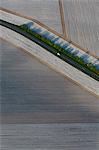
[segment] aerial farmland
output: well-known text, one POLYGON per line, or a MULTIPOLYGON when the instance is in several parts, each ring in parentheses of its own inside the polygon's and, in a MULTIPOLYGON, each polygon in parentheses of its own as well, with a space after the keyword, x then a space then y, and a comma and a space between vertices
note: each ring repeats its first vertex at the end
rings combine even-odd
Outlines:
POLYGON ((31 0, 27 1, 21 0, 22 1, 18 0, 16 1, 10 0, 4 0, 4 2, 3 0, 1 4, 2 6, 2 7, 10 9, 25 15, 27 16, 31 16, 33 18, 37 19, 47 25, 52 28, 58 32, 60 32, 61 34, 62 30, 60 18, 60 14, 58 0, 53 1, 49 0, 45 1, 47 0, 31 0))
POLYGON ((1 33, 0 34, 0 81, 1 85, 0 90, 0 150, 99 150, 99 88, 98 83, 99 75, 99 0, 1 0, 1 6, 0 11, 2 12, 0 17, 3 23, 8 25, 4 25, 0 24, 1 33), (97 78, 94 77, 89 74, 86 74, 86 68, 90 67, 92 69, 92 64, 97 66, 94 71, 97 71, 97 78), (73 59, 75 64, 79 63, 81 69, 77 68, 68 62, 73 59), (21 31, 19 32, 13 30, 14 26, 21 31), (87 62, 84 65, 82 59, 87 62), (67 74, 62 73, 61 69, 67 74), (66 61, 63 59, 66 55, 66 61), (42 60, 45 58, 48 62, 42 60), (57 66, 61 66, 60 67, 58 71, 57 66), (53 49, 56 50, 52 53, 51 53, 53 49), (55 67, 52 66, 54 61, 55 67), (40 59, 39 55, 43 58, 40 59))
MULTIPOLYGON (((68 37, 66 37, 79 45, 87 51, 98 57, 99 57, 99 1, 97 0, 63 0, 64 18, 66 29, 66 33, 67 31, 68 37)), ((27 16, 30 16, 42 22, 51 28, 62 34, 62 27, 61 22, 60 9, 58 0, 28 0, 30 1, 18 0, 14 1, 10 0, 4 0, 1 2, 1 6, 21 13, 27 16)))
POLYGON ((63 3, 64 5, 65 21, 66 26, 68 34, 68 38, 69 38, 73 41, 80 45, 82 47, 86 49, 91 53, 92 53, 98 57, 99 59, 99 1, 97 0, 73 0, 67 1, 69 0, 64 0, 63 3))

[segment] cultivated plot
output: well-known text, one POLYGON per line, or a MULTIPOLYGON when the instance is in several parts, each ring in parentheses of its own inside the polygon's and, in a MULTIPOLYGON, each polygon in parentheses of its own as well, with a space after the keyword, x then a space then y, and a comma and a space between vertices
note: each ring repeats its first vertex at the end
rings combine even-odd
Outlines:
POLYGON ((59 5, 58 0, 31 0, 27 1, 23 0, 19 1, 21 0, 14 0, 16 1, 10 0, 4 0, 1 2, 1 6, 4 8, 5 8, 15 11, 19 13, 22 13, 23 15, 30 16, 42 22, 58 32, 62 33, 61 24, 60 18, 59 5))
POLYGON ((90 52, 99 57, 99 1, 97 0, 78 0, 80 1, 76 0, 72 1, 73 0, 67 1, 69 0, 63 0, 64 7, 65 21, 66 26, 68 33, 68 35, 70 39, 78 44, 89 51, 90 52))

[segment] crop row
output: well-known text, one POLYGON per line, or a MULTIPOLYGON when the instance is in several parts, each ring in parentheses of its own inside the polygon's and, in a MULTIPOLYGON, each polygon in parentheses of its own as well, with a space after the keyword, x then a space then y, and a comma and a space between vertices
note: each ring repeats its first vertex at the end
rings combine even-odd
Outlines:
POLYGON ((27 24, 23 24, 25 25, 21 25, 20 28, 33 36, 37 38, 48 45, 54 48, 56 53, 60 55, 64 55, 76 62, 80 64, 82 66, 88 69, 98 75, 99 75, 99 71, 97 67, 96 69, 96 65, 95 67, 92 63, 89 63, 85 62, 83 58, 76 55, 74 54, 76 53, 70 53, 71 48, 67 46, 67 50, 65 47, 65 49, 51 40, 46 37, 43 36, 39 34, 35 31, 34 31, 29 28, 28 28, 27 24))

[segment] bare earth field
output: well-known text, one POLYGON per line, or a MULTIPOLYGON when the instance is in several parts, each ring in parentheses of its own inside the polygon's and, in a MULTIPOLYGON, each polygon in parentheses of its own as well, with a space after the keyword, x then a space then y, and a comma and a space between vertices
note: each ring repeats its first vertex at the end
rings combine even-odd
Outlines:
POLYGON ((1 40, 1 45, 0 56, 2 59, 0 63, 1 75, 1 99, 0 103, 1 107, 0 120, 1 118, 0 131, 0 135, 1 149, 4 150, 67 150, 65 149, 72 150, 98 150, 99 148, 99 102, 97 98, 74 83, 66 78, 63 77, 38 61, 38 60, 6 42, 1 40))
POLYGON ((85 124, 78 123, 74 123, 76 124, 14 124, 16 125, 11 124, 7 124, 3 125, 2 130, 2 141, 1 139, 2 145, 2 150, 99 150, 99 123, 88 124, 84 123, 85 124))
POLYGON ((6 8, 17 12, 27 16, 30 16, 42 22, 58 32, 62 33, 61 25, 60 16, 58 0, 28 0, 30 1, 22 0, 3 0, 3 1, 1 0, 1 6, 4 8, 6 8))
POLYGON ((1 41, 1 43, 0 48, 1 46, 0 56, 2 57, 1 66, 1 91, 2 97, 1 106, 2 122, 25 122, 30 122, 36 123, 43 122, 41 123, 54 122, 99 122, 99 103, 98 98, 81 88, 77 85, 75 84, 71 81, 63 77, 46 66, 42 64, 33 57, 30 56, 23 51, 22 51, 8 43, 3 41, 1 41))
MULTIPOLYGON (((81 46, 81 47, 86 49, 87 50, 98 57, 99 57, 99 1, 97 0, 63 0, 63 4, 65 20, 66 29, 68 34, 68 38, 70 39, 81 46)), ((62 34, 62 29, 60 13, 59 8, 59 4, 58 0, 28 0, 30 1, 22 0, 1 0, 1 6, 8 9, 24 14, 24 15, 33 17, 42 22, 51 28, 62 34)))
POLYGON ((67 29, 69 37, 70 38, 75 42, 92 53, 97 56, 99 57, 99 0, 63 0, 64 10, 65 18, 65 22, 67 29))
MULTIPOLYGON (((33 57, 9 43, 2 40, 0 42, 0 75, 1 89, 0 96, 0 150, 99 150, 99 98, 93 95, 77 85, 67 78, 64 77, 60 74, 49 68, 33 57)), ((65 17, 65 22, 69 37, 75 42, 86 48, 99 57, 99 4, 98 0, 63 0, 65 17)), ((8 9, 21 13, 24 15, 31 16, 44 23, 58 32, 62 33, 61 23, 59 9, 58 0, 1 0, 1 6, 8 9)))

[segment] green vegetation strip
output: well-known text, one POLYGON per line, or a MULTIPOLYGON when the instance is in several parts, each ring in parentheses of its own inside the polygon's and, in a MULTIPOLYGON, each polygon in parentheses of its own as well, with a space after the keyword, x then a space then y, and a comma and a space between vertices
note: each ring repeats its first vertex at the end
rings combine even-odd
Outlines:
POLYGON ((55 44, 50 40, 40 35, 34 31, 30 30, 25 24, 20 26, 12 24, 2 20, 0 20, 0 24, 7 27, 8 28, 9 28, 25 36, 31 40, 37 43, 48 50, 49 51, 55 55, 57 55, 58 52, 60 55, 56 57, 60 57, 63 60, 69 63, 78 69, 82 71, 91 77, 99 81, 99 70, 94 66, 90 63, 89 65, 89 63, 85 63, 81 57, 80 59, 77 55, 76 57, 75 55, 70 53, 68 47, 67 50, 64 49, 60 47, 61 46, 55 44))
POLYGON ((88 69, 95 73, 99 75, 99 70, 97 70, 95 66, 94 66, 90 63, 85 63, 82 58, 79 57, 74 55, 75 54, 71 54, 69 51, 69 48, 66 49, 66 50, 59 46, 55 44, 50 40, 46 38, 45 38, 39 34, 34 31, 30 30, 27 26, 28 25, 23 24, 25 25, 21 25, 20 28, 24 31, 32 35, 33 36, 34 36, 43 42, 50 46, 54 47, 57 52, 57 53, 66 55, 67 56, 71 59, 77 62, 88 69))

